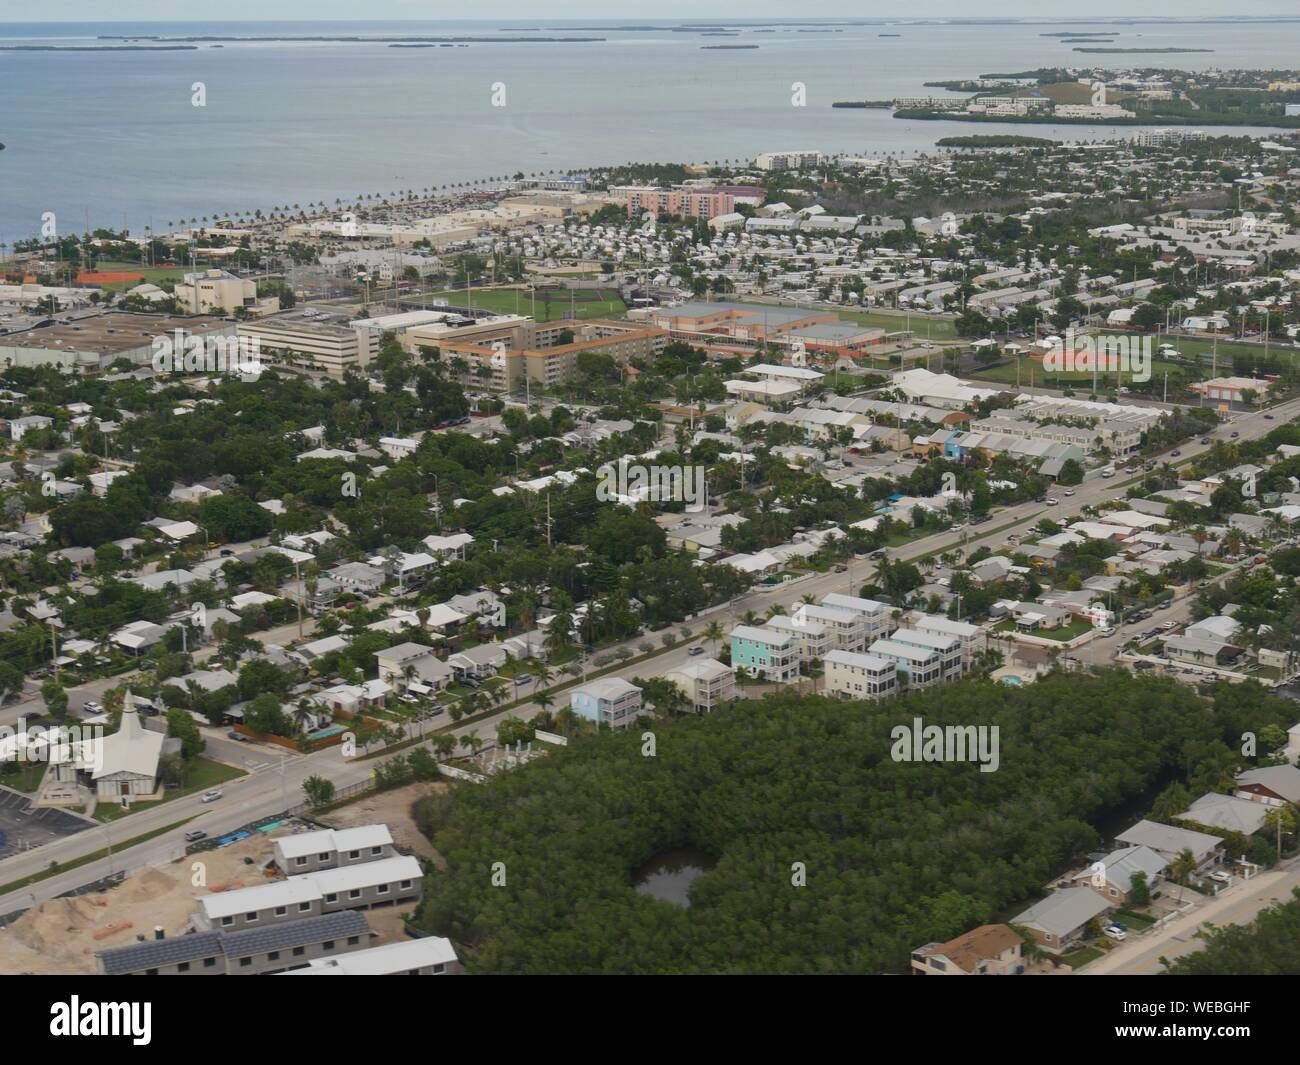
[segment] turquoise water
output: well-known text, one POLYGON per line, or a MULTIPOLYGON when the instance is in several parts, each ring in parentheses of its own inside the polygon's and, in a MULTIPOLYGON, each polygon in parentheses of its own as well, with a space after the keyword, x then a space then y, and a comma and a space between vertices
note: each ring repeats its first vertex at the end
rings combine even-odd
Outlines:
POLYGON ((1009 675, 1001 678, 1001 683, 1011 686, 1023 686, 1023 682, 1021 678, 1013 675, 1009 675))
MULTIPOLYGON (((383 43, 204 42, 194 52, 0 52, 0 243, 34 235, 44 211, 55 211, 61 232, 80 232, 85 225, 161 229, 178 220, 343 198, 512 174, 558 171, 629 160, 713 161, 793 148, 859 152, 925 150, 944 134, 973 132, 969 124, 895 121, 885 110, 831 109, 833 100, 932 94, 923 81, 1085 62, 1176 67, 1291 67, 1300 53, 1300 22, 1149 22, 1121 27, 1120 45, 1210 47, 1212 53, 1147 56, 1079 56, 1057 38, 1042 37, 1062 24, 890 25, 885 20, 824 34, 784 26, 763 34, 744 27, 725 43, 758 43, 758 50, 706 51, 700 45, 720 41, 690 32, 607 30, 614 20, 547 21, 528 18, 509 22, 91 23, 0 24, 0 44, 95 44, 98 35, 526 35, 525 30, 606 38, 594 43, 488 43, 450 48, 391 48, 383 43), (192 84, 205 83, 207 106, 191 107, 192 84), (794 82, 805 85, 807 107, 791 106, 794 82), (506 86, 506 107, 492 107, 492 85, 506 86)), ((1043 136, 1102 138, 1127 132, 1102 127, 1034 127, 1043 136)), ((978 132, 1025 129, 998 125, 978 132)))

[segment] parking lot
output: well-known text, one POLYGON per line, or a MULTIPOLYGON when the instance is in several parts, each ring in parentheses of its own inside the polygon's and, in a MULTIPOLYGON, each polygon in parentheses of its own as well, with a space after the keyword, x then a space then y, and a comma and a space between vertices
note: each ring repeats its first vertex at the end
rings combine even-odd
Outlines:
POLYGON ((60 838, 72 835, 92 826, 87 820, 63 810, 49 807, 35 808, 28 797, 7 789, 0 789, 0 860, 22 851, 41 846, 60 838))

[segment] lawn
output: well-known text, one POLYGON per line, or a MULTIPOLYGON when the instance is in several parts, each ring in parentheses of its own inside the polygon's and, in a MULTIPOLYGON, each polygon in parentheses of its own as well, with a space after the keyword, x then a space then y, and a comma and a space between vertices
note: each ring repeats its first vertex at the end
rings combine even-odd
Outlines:
POLYGON ((46 768, 46 763, 25 763, 15 772, 7 772, 0 776, 0 785, 28 794, 34 794, 39 787, 46 768))
POLYGON ((468 290, 454 290, 431 293, 429 299, 443 300, 452 306, 488 310, 501 314, 517 314, 533 316, 539 323, 564 319, 571 308, 578 319, 621 317, 626 313, 627 307, 614 291, 604 289, 550 290, 536 292, 536 300, 527 288, 474 289, 468 290))
POLYGON ((96 806, 94 816, 96 820, 107 822, 116 820, 143 809, 150 809, 167 802, 216 787, 247 774, 243 770, 200 757, 193 760, 188 766, 184 784, 179 788, 165 790, 163 798, 158 802, 134 803, 126 810, 116 803, 101 801, 96 806))
POLYGON ((1095 960, 1103 955, 1103 951, 1095 947, 1087 946, 1062 956, 1061 961, 1076 971, 1085 965, 1095 960))
POLYGON ((1155 920, 1146 915, 1140 914, 1128 909, 1121 909, 1116 912, 1116 918, 1128 927, 1136 931, 1144 931, 1155 924, 1155 920))

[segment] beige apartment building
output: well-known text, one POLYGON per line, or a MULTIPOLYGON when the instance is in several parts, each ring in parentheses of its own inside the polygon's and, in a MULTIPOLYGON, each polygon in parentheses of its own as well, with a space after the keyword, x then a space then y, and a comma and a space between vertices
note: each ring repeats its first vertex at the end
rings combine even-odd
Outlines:
POLYGON ((230 314, 241 308, 252 310, 257 306, 256 284, 221 269, 210 269, 203 271, 185 274, 183 280, 175 285, 174 294, 181 310, 193 314, 230 314))
POLYGON ((266 320, 254 323, 241 323, 238 328, 238 336, 257 340, 262 356, 279 355, 291 365, 310 370, 322 371, 334 380, 342 380, 348 369, 364 370, 379 352, 380 338, 378 333, 343 326, 297 321, 266 320))

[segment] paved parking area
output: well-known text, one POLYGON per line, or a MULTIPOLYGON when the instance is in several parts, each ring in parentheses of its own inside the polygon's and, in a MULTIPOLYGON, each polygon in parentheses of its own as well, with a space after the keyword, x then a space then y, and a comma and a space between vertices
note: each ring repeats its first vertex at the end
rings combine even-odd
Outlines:
POLYGON ((27 796, 11 790, 0 788, 0 861, 17 853, 47 844, 57 839, 75 834, 92 826, 86 819, 57 808, 36 808, 27 796))

